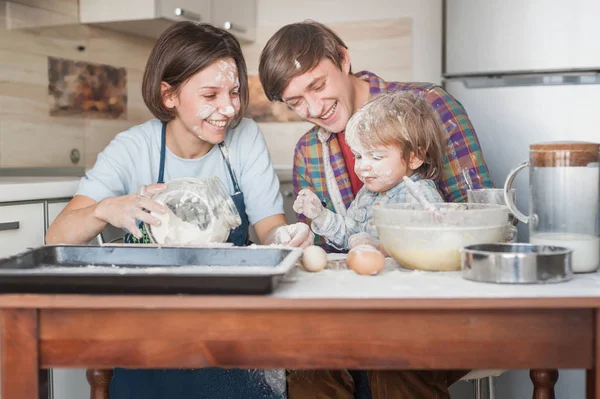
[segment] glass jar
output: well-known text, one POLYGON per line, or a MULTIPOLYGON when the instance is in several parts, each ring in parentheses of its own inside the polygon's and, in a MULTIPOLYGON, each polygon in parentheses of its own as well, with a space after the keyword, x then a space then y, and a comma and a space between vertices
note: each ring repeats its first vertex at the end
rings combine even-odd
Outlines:
POLYGON ((163 215, 152 213, 152 215, 161 221, 161 226, 145 225, 152 243, 179 245, 201 245, 213 243, 222 243, 228 240, 230 230, 241 225, 241 218, 231 198, 220 180, 216 177, 206 179, 184 178, 174 179, 166 183, 168 189, 153 196, 154 200, 166 206, 167 212, 163 215))
POLYGON ((505 185, 506 202, 510 210, 521 221, 529 224, 530 242, 535 244, 567 247, 573 249, 573 271, 577 273, 597 271, 600 260, 600 144, 584 142, 551 142, 531 145, 529 161, 521 164, 508 175, 505 185), (525 167, 530 167, 529 180, 530 193, 529 204, 530 217, 520 213, 507 193, 517 173, 525 167))

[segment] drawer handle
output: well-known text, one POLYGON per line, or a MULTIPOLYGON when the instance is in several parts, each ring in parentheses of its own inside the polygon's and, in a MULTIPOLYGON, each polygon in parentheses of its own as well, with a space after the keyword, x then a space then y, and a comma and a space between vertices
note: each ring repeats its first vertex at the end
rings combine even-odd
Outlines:
POLYGON ((199 22, 202 20, 201 15, 198 14, 178 7, 174 9, 174 14, 177 16, 187 20, 199 22))
POLYGON ((0 223, 0 231, 17 230, 20 228, 20 224, 17 220, 16 222, 8 222, 0 223))
POLYGON ((246 33, 247 29, 244 27, 240 25, 235 24, 231 23, 233 22, 227 21, 223 24, 224 29, 229 30, 236 31, 240 33, 246 33))

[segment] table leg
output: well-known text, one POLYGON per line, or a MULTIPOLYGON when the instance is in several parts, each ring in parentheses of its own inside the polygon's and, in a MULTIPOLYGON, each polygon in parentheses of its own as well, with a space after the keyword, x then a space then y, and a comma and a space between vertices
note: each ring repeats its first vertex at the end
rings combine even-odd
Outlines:
POLYGON ((86 372, 86 377, 88 382, 90 386, 90 399, 109 399, 109 387, 113 374, 113 369, 88 369, 86 372))
POLYGON ((554 387, 558 379, 559 374, 557 369, 550 369, 548 370, 530 370, 530 377, 532 381, 534 386, 533 395, 533 399, 555 399, 554 387))
POLYGON ((0 351, 1 355, 0 364, 0 398, 5 399, 39 399, 39 362, 38 339, 38 320, 37 309, 1 309, 0 314, 0 351))
POLYGON ((600 309, 597 309, 595 316, 595 329, 594 352, 595 352, 593 368, 586 370, 586 399, 600 399, 600 384, 597 382, 600 381, 600 309))

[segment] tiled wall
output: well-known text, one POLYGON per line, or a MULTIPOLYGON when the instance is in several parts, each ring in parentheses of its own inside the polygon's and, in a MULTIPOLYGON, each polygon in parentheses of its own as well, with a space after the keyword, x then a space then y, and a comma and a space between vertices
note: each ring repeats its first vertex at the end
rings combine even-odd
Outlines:
MULTIPOLYGON (((144 65, 153 44, 152 40, 82 25, 72 25, 38 29, 14 30, 0 30, 0 167, 57 166, 73 166, 70 160, 71 149, 78 148, 83 157, 78 166, 92 167, 97 155, 116 134, 151 117, 141 98, 140 86, 144 65), (127 118, 122 120, 107 120, 49 116, 47 56, 79 60, 127 68, 128 104, 127 118)), ((259 0, 257 42, 244 47, 250 74, 257 74, 258 58, 265 41, 283 24, 310 18, 327 23, 339 32, 350 48, 354 70, 369 69, 387 79, 426 80, 439 81, 441 70, 441 0, 372 0, 367 5, 357 0, 343 2, 347 8, 341 9, 338 1, 324 0, 300 3, 292 0, 259 0)), ((275 165, 291 165, 293 148, 299 136, 311 126, 305 123, 262 123, 262 127, 275 165)), ((68 13, 75 13, 77 0, 54 0, 48 3, 68 13)))
MULTIPOLYGON (((70 159, 71 149, 77 148, 81 154, 81 161, 76 166, 92 166, 98 152, 105 147, 115 134, 151 117, 141 98, 141 80, 145 63, 153 44, 151 40, 82 25, 71 25, 39 29, 13 30, 0 30, 0 167, 17 167, 74 166, 70 159), (127 68, 128 108, 126 119, 111 120, 89 119, 78 117, 58 117, 49 115, 50 103, 48 96, 48 56, 110 65, 127 68)), ((77 0, 61 0, 62 6, 73 3, 77 4, 77 0)))

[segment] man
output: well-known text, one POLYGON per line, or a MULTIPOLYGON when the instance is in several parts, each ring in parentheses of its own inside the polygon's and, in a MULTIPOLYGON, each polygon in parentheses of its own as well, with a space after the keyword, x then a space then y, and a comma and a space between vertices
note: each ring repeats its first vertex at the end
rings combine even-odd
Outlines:
MULTIPOLYGON (((354 171, 354 157, 345 141, 344 131, 349 118, 372 96, 381 92, 401 90, 410 92, 427 100, 437 112, 443 124, 447 138, 445 161, 441 180, 436 182, 445 202, 466 202, 468 187, 463 172, 466 168, 476 188, 493 186, 474 130, 462 105, 438 85, 427 83, 410 83, 388 82, 365 70, 352 75, 347 45, 333 31, 324 25, 314 22, 305 22, 283 26, 267 43, 261 54, 259 69, 260 79, 267 97, 272 101, 284 102, 304 119, 317 125, 300 139, 296 146, 294 158, 293 181, 296 194, 302 189, 307 188, 316 193, 331 211, 344 214, 362 185, 354 171)), ((317 235, 316 243, 324 246, 324 240, 317 235)), ((308 222, 303 215, 298 215, 300 222, 308 222)))
MULTIPOLYGON (((444 127, 446 138, 446 151, 441 180, 436 183, 446 202, 462 202, 466 200, 467 185, 463 176, 465 168, 476 187, 493 187, 473 128, 461 104, 436 84, 388 82, 367 71, 352 73, 348 48, 338 35, 326 26, 316 22, 309 21, 285 26, 273 35, 261 53, 259 75, 266 95, 270 101, 284 102, 302 118, 317 125, 300 139, 295 148, 293 178, 296 196, 301 189, 309 189, 316 194, 327 208, 343 215, 362 185, 354 170, 354 157, 345 140, 344 132, 349 118, 366 103, 370 96, 387 91, 408 91, 427 100, 437 112, 444 127)), ((374 398, 439 398, 449 398, 448 387, 465 372, 421 371, 368 371, 368 378, 374 398)), ((357 375, 342 371, 319 371, 291 372, 288 376, 288 395, 290 399, 307 397, 318 398, 353 398, 357 375)), ((335 250, 326 246, 322 237, 317 236, 314 242, 330 251, 335 250)), ((310 223, 303 215, 298 215, 299 222, 310 223)))

